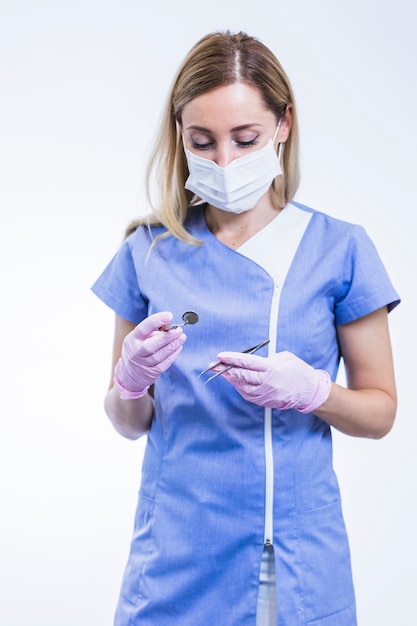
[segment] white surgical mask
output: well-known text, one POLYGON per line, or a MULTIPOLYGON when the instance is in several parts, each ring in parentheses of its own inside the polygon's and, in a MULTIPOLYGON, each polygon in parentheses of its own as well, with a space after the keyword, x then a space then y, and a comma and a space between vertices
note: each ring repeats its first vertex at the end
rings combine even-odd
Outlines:
POLYGON ((197 156, 187 149, 186 153, 189 171, 189 176, 185 184, 185 188, 191 191, 204 201, 222 210, 238 214, 253 208, 268 189, 276 176, 282 174, 279 157, 275 151, 274 142, 280 126, 279 122, 274 137, 262 148, 234 160, 224 168, 219 166, 212 160, 197 156))

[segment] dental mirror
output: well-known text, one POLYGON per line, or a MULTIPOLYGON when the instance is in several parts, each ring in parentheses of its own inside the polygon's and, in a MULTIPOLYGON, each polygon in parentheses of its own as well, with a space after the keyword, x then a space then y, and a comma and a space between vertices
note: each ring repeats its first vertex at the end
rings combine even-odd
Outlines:
POLYGON ((196 324, 199 320, 199 316, 197 312, 193 311, 185 311, 182 316, 183 323, 173 324, 165 324, 160 327, 160 330, 166 331, 177 328, 177 327, 184 326, 188 324, 192 325, 196 324))

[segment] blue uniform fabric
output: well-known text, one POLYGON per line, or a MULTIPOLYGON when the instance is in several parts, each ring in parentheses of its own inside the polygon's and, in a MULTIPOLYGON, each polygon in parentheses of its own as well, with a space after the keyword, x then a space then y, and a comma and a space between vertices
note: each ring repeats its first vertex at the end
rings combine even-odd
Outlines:
MULTIPOLYGON (((204 205, 191 209, 185 227, 204 244, 192 247, 171 236, 161 241, 149 252, 151 241, 165 229, 140 227, 127 239, 93 287, 93 291, 118 314, 136 324, 155 311, 171 310, 176 322, 186 310, 196 310, 200 316, 199 324, 186 327, 188 339, 177 360, 155 383, 155 414, 147 442, 131 549, 115 619, 115 626, 191 626, 200 625, 255 626, 264 535, 265 499, 264 408, 246 401, 222 376, 205 386, 196 377, 223 350, 241 351, 268 338, 270 309, 275 282, 261 266, 218 241, 205 225, 204 205)), ((337 481, 332 465, 331 427, 312 414, 304 415, 294 410, 272 410, 274 473, 274 546, 279 626, 356 626, 355 603, 348 546, 337 481)), ((400 301, 373 245, 364 229, 295 203, 297 210, 311 212, 311 218, 294 257, 281 292, 276 351, 289 350, 315 367, 327 370, 335 380, 340 358, 335 326, 353 321, 381 307, 393 308, 400 301)))

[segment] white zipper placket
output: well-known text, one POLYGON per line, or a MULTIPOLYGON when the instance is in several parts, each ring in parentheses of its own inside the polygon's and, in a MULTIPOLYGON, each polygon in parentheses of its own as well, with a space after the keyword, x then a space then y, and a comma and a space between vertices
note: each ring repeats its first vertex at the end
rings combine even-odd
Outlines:
MULTIPOLYGON (((272 425, 272 408, 266 407, 264 411, 264 439, 265 461, 265 514, 264 541, 265 545, 273 545, 273 510, 274 488, 274 471, 273 448, 272 425)), ((269 337, 270 341, 268 349, 268 355, 272 355, 276 352, 278 320, 282 281, 279 280, 274 283, 274 290, 271 305, 269 327, 269 337)))
MULTIPOLYGON (((313 214, 312 212, 305 211, 290 203, 272 222, 268 229, 264 229, 240 247, 240 253, 255 262, 271 276, 274 286, 270 311, 269 324, 269 339, 268 356, 275 354, 277 346, 277 332, 281 292, 290 267, 302 238, 313 214)), ((264 408, 264 434, 265 472, 265 503, 264 542, 268 545, 273 545, 273 530, 274 468, 272 420, 272 409, 264 408)))

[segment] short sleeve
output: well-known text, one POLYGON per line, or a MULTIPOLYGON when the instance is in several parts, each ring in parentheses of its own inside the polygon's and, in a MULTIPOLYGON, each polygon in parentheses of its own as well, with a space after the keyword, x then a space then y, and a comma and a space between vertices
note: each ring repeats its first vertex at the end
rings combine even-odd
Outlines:
POLYGON ((343 324, 353 321, 385 306, 390 311, 399 304, 400 299, 394 288, 376 249, 363 227, 359 226, 353 226, 344 264, 343 271, 342 289, 335 303, 336 324, 343 324))
POLYGON ((100 299, 120 316, 129 321, 137 324, 147 316, 148 304, 146 300, 140 292, 130 243, 129 239, 127 239, 94 284, 91 289, 100 299))

